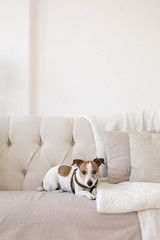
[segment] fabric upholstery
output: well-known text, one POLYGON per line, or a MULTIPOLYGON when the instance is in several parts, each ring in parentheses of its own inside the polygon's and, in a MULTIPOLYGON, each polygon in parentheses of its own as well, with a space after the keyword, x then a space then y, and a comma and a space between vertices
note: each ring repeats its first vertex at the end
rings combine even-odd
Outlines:
MULTIPOLYGON (((125 181, 129 181, 130 177, 131 170, 130 157, 130 149, 129 134, 128 132, 112 131, 106 131, 104 132, 104 136, 105 148, 107 157, 108 175, 108 182, 111 183, 117 183, 125 181)), ((155 133, 155 130, 149 130, 151 131, 141 132, 144 133, 155 133)))
POLYGON ((40 185, 45 174, 50 168, 56 165, 64 163, 65 164, 71 164, 74 158, 80 158, 84 160, 92 160, 95 156, 95 146, 91 128, 87 121, 82 118, 68 118, 28 116, 21 116, 3 117, 0 117, 0 190, 35 190, 40 185))
POLYGON ((108 182, 111 183, 118 183, 124 181, 128 181, 130 177, 130 173, 131 169, 130 164, 130 152, 129 141, 129 137, 127 132, 111 131, 105 131, 104 133, 105 147, 107 156, 108 176, 108 182))
POLYGON ((151 182, 160 182, 160 134, 150 133, 146 133, 142 132, 144 133, 134 133, 129 135, 130 141, 130 150, 131 168, 131 172, 130 181, 151 182))
POLYGON ((91 240, 95 239, 106 240, 120 240, 124 239, 135 240, 141 240, 141 232, 137 213, 121 214, 99 214, 96 210, 96 201, 92 201, 84 197, 80 197, 76 196, 71 193, 62 193, 26 191, 2 192, 1 190, 0 195, 0 240, 44 240, 80 240, 84 239, 91 240))
MULTIPOLYGON (((98 156, 91 126, 87 120, 83 117, 74 118, 29 116, 0 116, 0 190, 35 190, 41 183, 44 176, 48 169, 58 164, 71 164, 73 159, 78 158, 86 160, 91 160, 98 156)), ((91 118, 90 118, 94 125, 95 124, 100 135, 101 138, 104 132, 105 131, 130 131, 134 132, 151 130, 153 129, 160 130, 160 112, 153 112, 144 112, 128 113, 112 114, 91 118)), ((102 167, 107 170, 107 165, 100 167, 100 176, 105 177, 107 171, 101 171, 102 167)))

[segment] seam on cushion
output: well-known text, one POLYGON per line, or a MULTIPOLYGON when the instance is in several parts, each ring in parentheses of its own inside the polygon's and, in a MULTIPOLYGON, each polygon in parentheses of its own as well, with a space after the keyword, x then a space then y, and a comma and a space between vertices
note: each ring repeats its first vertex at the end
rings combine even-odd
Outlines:
MULTIPOLYGON (((85 121, 89 124, 92 135, 94 146, 94 158, 98 157, 99 155, 99 153, 97 151, 98 147, 97 149, 97 142, 95 138, 95 131, 97 134, 97 130, 95 126, 93 126, 93 124, 91 120, 86 116, 85 115, 81 115, 79 117, 75 118, 77 120, 82 119, 87 120, 85 121)), ((75 129, 75 124, 74 122, 74 127, 73 132, 75 129)), ((73 133, 73 140, 74 138, 74 131, 73 133)), ((75 120, 74 121, 75 123, 75 120)))
MULTIPOLYGON (((27 170, 35 155, 38 150, 38 149, 42 146, 38 145, 34 152, 33 153, 33 154, 28 164, 27 163, 26 172, 27 170)), ((39 135, 41 141, 41 133, 40 135, 41 129, 42 118, 40 115, 40 119, 39 130, 39 135)), ((22 186, 22 190, 24 190, 24 187, 25 175, 23 181, 22 186)))
POLYGON ((8 115, 7 120, 7 133, 8 141, 10 139, 9 136, 10 123, 10 117, 8 115))
POLYGON ((96 126, 94 126, 92 122, 87 116, 83 115, 81 116, 80 117, 84 119, 88 122, 91 129, 93 138, 94 140, 95 154, 95 158, 98 157, 100 157, 98 148, 97 143, 97 141, 95 135, 97 135, 99 139, 99 136, 96 126))
POLYGON ((62 161, 61 164, 64 162, 68 155, 71 149, 72 148, 73 148, 74 139, 73 136, 73 124, 74 122, 72 117, 72 143, 69 147, 67 151, 64 156, 62 161))
POLYGON ((0 154, 0 158, 7 149, 8 151, 8 149, 7 145, 0 154))
MULTIPOLYGON (((33 153, 33 154, 26 168, 26 172, 28 168, 34 157, 36 153, 40 147, 39 145, 38 145, 34 152, 33 153)), ((24 185, 25 175, 23 181, 22 185, 22 189, 24 189, 24 185)))
MULTIPOLYGON (((38 144, 38 145, 34 152, 33 153, 33 154, 26 168, 26 170, 27 170, 31 162, 37 151, 41 146, 38 144)), ((39 136, 41 142, 41 137, 40 133, 41 125, 42 118, 40 116, 40 120, 39 131, 39 136)))
POLYGON ((26 170, 27 170, 34 157, 36 153, 40 147, 39 145, 38 145, 33 154, 26 168, 26 170))
MULTIPOLYGON (((38 145, 34 152, 33 153, 33 154, 28 164, 27 165, 26 170, 27 172, 28 168, 32 161, 36 153, 41 146, 38 144, 38 145)), ((42 118, 43 117, 39 116, 39 122, 40 120, 39 125, 39 136, 41 142, 41 130, 42 118)), ((24 185, 25 177, 26 177, 25 175, 23 181, 22 186, 22 190, 24 190, 24 185)))
POLYGON ((64 156, 62 161, 61 164, 64 162, 67 157, 67 156, 70 151, 72 147, 72 145, 70 145, 65 155, 64 156))
POLYGON ((11 127, 11 121, 12 123, 14 118, 15 120, 15 116, 13 114, 12 116, 8 116, 7 126, 8 130, 8 139, 11 143, 12 144, 10 137, 11 137, 11 132, 13 127, 11 127))

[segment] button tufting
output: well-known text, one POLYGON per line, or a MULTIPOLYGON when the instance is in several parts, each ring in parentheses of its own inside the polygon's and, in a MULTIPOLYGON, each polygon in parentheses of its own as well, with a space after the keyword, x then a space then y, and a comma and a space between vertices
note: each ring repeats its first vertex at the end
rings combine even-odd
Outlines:
POLYGON ((75 144, 74 138, 72 137, 71 145, 74 146, 75 144))
POLYGON ((43 144, 41 137, 40 136, 40 140, 39 145, 42 146, 43 144))
POLYGON ((23 174, 26 175, 27 173, 27 171, 25 170, 23 170, 23 174))
POLYGON ((10 140, 8 140, 8 141, 8 145, 10 148, 11 144, 10 140))

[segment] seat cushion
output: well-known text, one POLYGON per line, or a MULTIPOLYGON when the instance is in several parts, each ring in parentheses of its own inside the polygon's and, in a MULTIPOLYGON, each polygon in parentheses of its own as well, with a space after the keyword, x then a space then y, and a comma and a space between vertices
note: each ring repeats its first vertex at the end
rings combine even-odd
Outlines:
POLYGON ((62 193, 27 191, 20 191, 4 192, 0 191, 0 240, 4 239, 11 240, 23 239, 24 240, 49 240, 53 239, 60 240, 62 239, 69 240, 73 239, 80 240, 84 239, 89 240, 97 239, 106 240, 111 240, 115 239, 117 240, 132 239, 141 240, 141 232, 138 217, 136 212, 125 214, 101 214, 96 212, 96 201, 84 197, 80 197, 70 193, 62 193))

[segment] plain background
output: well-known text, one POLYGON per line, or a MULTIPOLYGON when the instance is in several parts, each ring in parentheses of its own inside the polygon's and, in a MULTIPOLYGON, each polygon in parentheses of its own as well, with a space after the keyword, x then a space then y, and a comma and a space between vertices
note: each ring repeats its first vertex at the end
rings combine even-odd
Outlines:
POLYGON ((33 114, 44 115, 75 116, 83 114, 103 114, 117 112, 126 112, 144 110, 159 110, 160 102, 160 0, 154 0, 36 0, 0 0, 0 114, 33 114))

